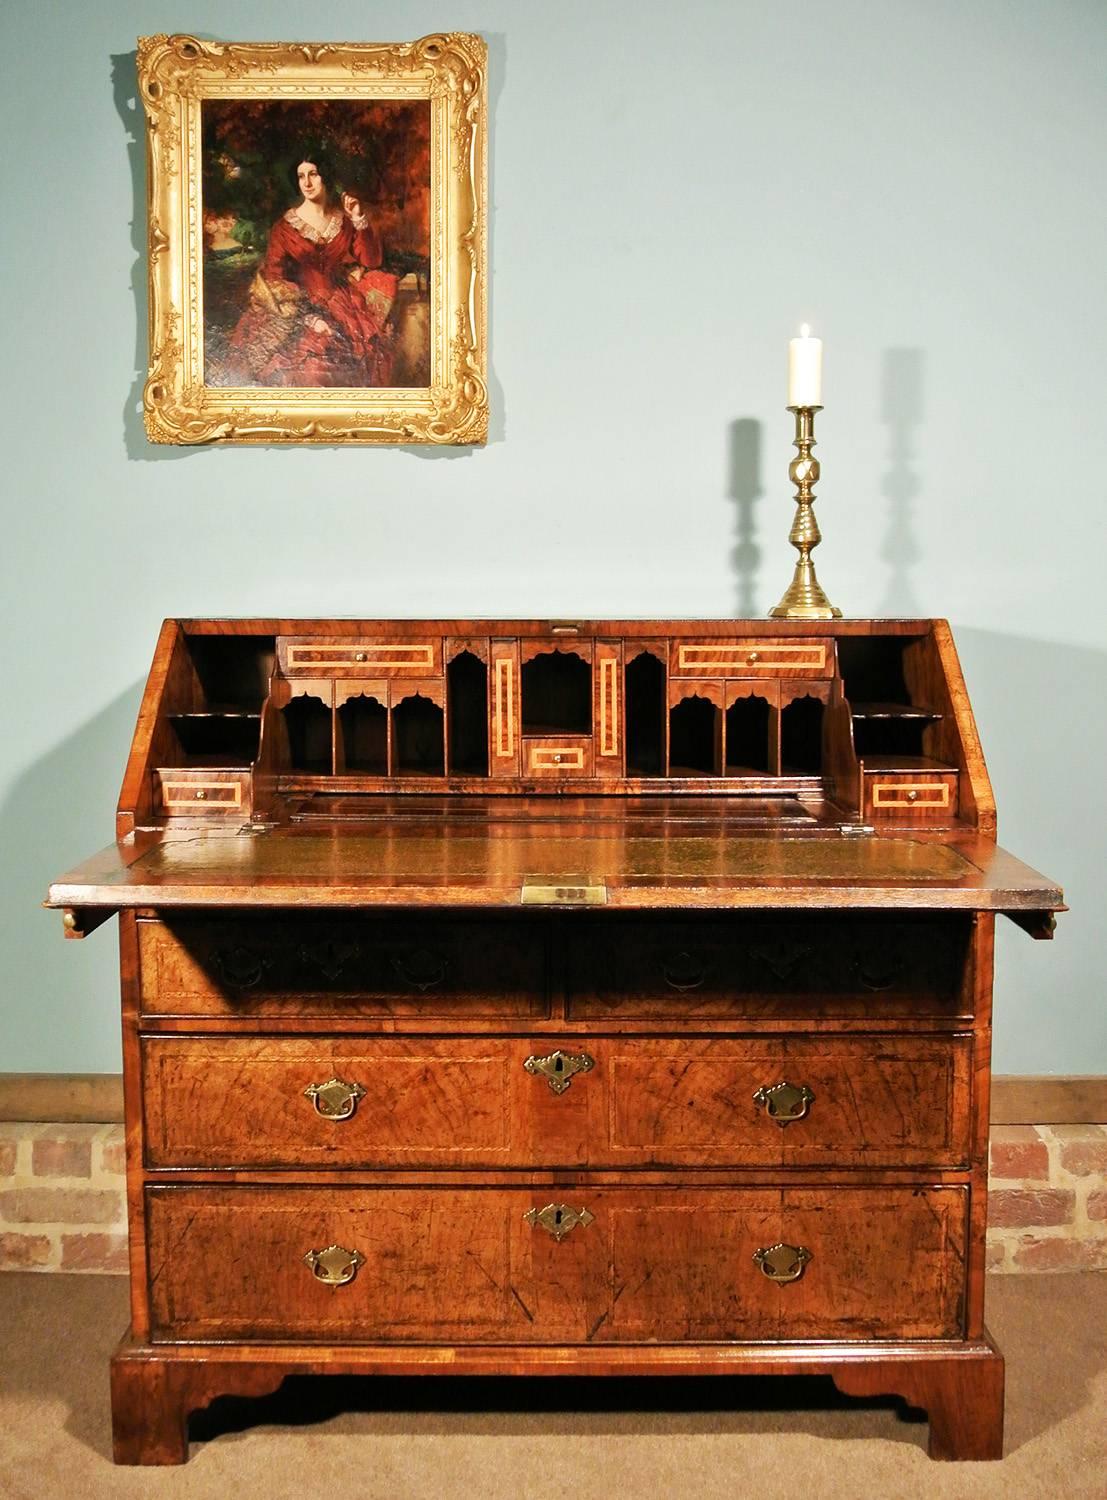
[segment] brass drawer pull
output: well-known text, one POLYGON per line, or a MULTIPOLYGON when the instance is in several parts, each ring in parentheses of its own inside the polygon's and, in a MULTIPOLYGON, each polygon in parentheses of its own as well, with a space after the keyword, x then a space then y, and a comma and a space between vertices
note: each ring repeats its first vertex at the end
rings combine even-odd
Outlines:
POLYGON ((360 1266, 365 1263, 365 1257, 356 1250, 348 1250, 335 1243, 321 1250, 312 1250, 306 1253, 303 1258, 317 1280, 334 1288, 353 1281, 360 1266))
POLYGON ((407 985, 424 992, 441 984, 445 978, 448 965, 447 960, 425 949, 419 949, 406 956, 392 958, 392 965, 399 978, 407 985))
POLYGON ((764 1106, 768 1117, 783 1127, 806 1116, 815 1096, 807 1086, 794 1086, 785 1081, 769 1087, 762 1086, 753 1094, 754 1101, 764 1106))
POLYGON ((251 988, 259 984, 270 961, 267 956, 243 945, 236 945, 232 947, 216 950, 212 955, 213 965, 221 981, 232 988, 241 989, 251 988))
POLYGON ((779 1243, 770 1247, 760 1249, 754 1253, 753 1260, 768 1278, 781 1284, 798 1280, 803 1274, 805 1266, 812 1258, 812 1252, 805 1247, 779 1243))
POLYGON ((304 1095, 312 1100, 316 1113, 325 1118, 337 1121, 346 1120, 355 1114, 358 1101, 366 1095, 366 1089, 358 1083, 346 1083, 334 1077, 323 1085, 313 1084, 304 1089, 304 1095))
POLYGON ((706 966, 687 952, 683 951, 660 961, 661 971, 666 983, 672 988, 683 992, 703 986, 707 973, 706 966))
POLYGON ((532 1227, 540 1227, 550 1234, 558 1243, 579 1225, 585 1227, 593 1222, 594 1216, 585 1208, 576 1211, 567 1205, 551 1203, 542 1209, 532 1209, 526 1212, 523 1217, 532 1227))
POLYGON ((358 944, 353 942, 346 943, 327 938, 313 944, 302 944, 300 948, 300 958, 306 966, 318 968, 329 981, 336 981, 349 964, 360 957, 360 949, 358 944))
POLYGON ((586 1053, 570 1054, 558 1049, 543 1057, 532 1055, 525 1060, 524 1067, 529 1074, 546 1078, 551 1091, 558 1096, 569 1088, 572 1077, 578 1073, 589 1072, 594 1066, 594 1059, 586 1053))

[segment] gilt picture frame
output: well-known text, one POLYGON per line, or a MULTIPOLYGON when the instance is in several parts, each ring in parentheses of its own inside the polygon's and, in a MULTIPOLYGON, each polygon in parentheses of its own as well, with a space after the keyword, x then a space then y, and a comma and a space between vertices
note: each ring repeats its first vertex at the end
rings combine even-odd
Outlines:
POLYGON ((408 43, 217 43, 184 35, 140 37, 137 51, 139 87, 147 118, 149 371, 144 391, 144 420, 150 442, 174 444, 251 443, 481 444, 487 440, 486 45, 476 34, 443 33, 408 43))

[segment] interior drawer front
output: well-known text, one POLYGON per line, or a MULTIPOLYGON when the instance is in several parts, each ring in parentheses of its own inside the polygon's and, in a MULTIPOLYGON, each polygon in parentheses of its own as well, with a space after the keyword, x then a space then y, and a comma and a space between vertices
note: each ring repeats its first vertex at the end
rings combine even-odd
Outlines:
POLYGON ((544 934, 539 924, 352 916, 323 917, 284 912, 221 919, 192 914, 139 923, 142 1006, 146 1014, 273 1016, 360 1015, 440 1017, 543 1017, 548 1011, 544 934))
POLYGON ((958 811, 958 773, 928 773, 922 772, 894 776, 875 774, 864 776, 865 805, 862 812, 866 818, 880 822, 894 821, 900 824, 948 824, 958 811))
POLYGON ((971 1013, 970 987, 966 981, 971 924, 967 917, 923 914, 904 918, 859 918, 809 912, 800 917, 765 913, 754 916, 692 922, 655 919, 579 926, 568 933, 567 962, 570 1014, 576 1019, 628 1018, 633 1019, 800 1017, 874 1018, 904 1016, 947 1018, 971 1013))
POLYGON ((967 1188, 683 1189, 594 1188, 562 1185, 548 1188, 345 1188, 158 1187, 146 1189, 153 1339, 548 1343, 827 1338, 956 1338, 962 1333, 967 1188), (757 1257, 787 1273, 789 1260, 800 1275, 782 1284, 768 1278, 757 1257))
POLYGON ((363 675, 369 677, 401 677, 434 678, 442 675, 441 639, 408 640, 330 639, 320 637, 286 638, 278 641, 278 657, 283 674, 287 677, 303 676, 316 677, 363 675))
POLYGON ((828 678, 833 675, 834 660, 832 643, 824 640, 772 640, 752 639, 700 641, 672 641, 670 649, 669 671, 672 677, 704 677, 721 678, 761 676, 780 678, 798 677, 828 678))
POLYGON ((957 1167, 967 1162, 970 1039, 864 1037, 755 1039, 555 1038, 270 1038, 147 1036, 142 1040, 146 1165, 152 1168, 294 1169, 298 1168, 649 1167, 957 1167))

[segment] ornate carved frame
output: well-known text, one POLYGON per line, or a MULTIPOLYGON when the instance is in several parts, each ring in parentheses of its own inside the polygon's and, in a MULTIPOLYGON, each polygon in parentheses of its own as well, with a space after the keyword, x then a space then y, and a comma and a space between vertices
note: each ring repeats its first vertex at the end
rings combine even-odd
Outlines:
POLYGON ((146 430, 150 441, 177 444, 286 441, 433 444, 479 444, 487 438, 486 329, 486 45, 478 35, 450 33, 403 44, 219 44, 182 35, 139 38, 138 80, 147 118, 150 363, 144 398, 146 430), (204 385, 202 304, 201 101, 205 99, 430 99, 431 108, 431 385, 420 389, 224 388, 204 385))

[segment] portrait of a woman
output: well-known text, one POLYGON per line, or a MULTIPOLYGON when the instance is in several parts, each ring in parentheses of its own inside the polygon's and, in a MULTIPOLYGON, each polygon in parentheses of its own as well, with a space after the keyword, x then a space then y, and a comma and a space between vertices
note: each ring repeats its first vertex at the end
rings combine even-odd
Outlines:
POLYGON ((205 107, 204 240, 205 383, 220 386, 380 388, 429 384, 428 115, 406 104, 251 105, 230 101, 205 107))
POLYGON ((370 221, 365 205, 348 191, 336 203, 328 179, 329 164, 317 148, 295 165, 295 185, 300 201, 286 211, 270 229, 267 248, 250 288, 248 304, 229 341, 228 374, 238 372, 241 383, 271 386, 385 386, 390 385, 394 331, 389 321, 399 279, 382 268, 381 237, 370 221))

